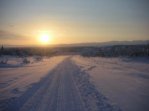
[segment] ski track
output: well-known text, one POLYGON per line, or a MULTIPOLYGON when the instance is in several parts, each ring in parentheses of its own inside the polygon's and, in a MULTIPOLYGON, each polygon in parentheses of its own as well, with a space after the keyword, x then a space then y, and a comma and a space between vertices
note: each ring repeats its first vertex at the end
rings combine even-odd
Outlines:
POLYGON ((62 62, 55 68, 44 78, 38 83, 35 84, 29 89, 20 97, 16 98, 12 98, 8 100, 2 101, 0 103, 0 110, 3 111, 120 111, 120 109, 114 106, 110 105, 105 97, 97 91, 94 85, 89 81, 89 77, 86 73, 81 71, 78 66, 74 64, 71 60, 71 58, 67 58, 62 62))

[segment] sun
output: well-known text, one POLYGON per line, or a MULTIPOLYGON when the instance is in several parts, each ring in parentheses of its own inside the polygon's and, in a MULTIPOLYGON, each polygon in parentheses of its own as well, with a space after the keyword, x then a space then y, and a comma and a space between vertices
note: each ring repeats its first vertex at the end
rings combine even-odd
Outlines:
POLYGON ((49 35, 47 34, 42 34, 40 37, 40 41, 44 43, 48 43, 49 41, 49 35))
POLYGON ((42 33, 41 35, 40 33, 39 39, 40 43, 45 44, 49 44, 51 37, 52 36, 48 33, 42 33))

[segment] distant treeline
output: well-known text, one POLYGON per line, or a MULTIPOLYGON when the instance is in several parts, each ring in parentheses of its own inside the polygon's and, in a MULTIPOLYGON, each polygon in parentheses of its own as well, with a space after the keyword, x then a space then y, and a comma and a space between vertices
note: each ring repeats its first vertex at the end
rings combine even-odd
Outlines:
POLYGON ((135 57, 145 56, 149 56, 149 44, 145 45, 116 45, 112 46, 96 47, 77 47, 46 47, 38 48, 40 47, 28 48, 9 48, 1 47, 0 52, 0 56, 3 55, 24 56, 22 57, 27 56, 37 55, 42 56, 47 56, 64 55, 80 55, 88 57, 96 56, 105 57, 116 57, 120 56, 135 57))
POLYGON ((105 47, 93 48, 88 48, 88 50, 84 50, 82 53, 83 56, 93 56, 108 57, 117 57, 121 56, 130 57, 138 57, 145 56, 149 56, 149 44, 147 45, 118 45, 105 47))

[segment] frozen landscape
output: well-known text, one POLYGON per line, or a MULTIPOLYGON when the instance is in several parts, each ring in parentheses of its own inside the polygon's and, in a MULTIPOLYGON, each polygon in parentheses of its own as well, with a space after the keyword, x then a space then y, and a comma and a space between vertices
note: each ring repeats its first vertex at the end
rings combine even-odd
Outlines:
POLYGON ((45 57, 39 58, 41 57, 31 56, 26 58, 7 56, 1 56, 0 73, 0 111, 148 111, 149 109, 148 102, 149 104, 149 68, 149 59, 144 57, 142 58, 125 58, 117 57, 113 58, 99 57, 85 57, 74 55, 76 56, 65 56, 45 57), (2 63, 7 60, 6 64, 2 63))
POLYGON ((0 0, 0 111, 149 111, 149 29, 149 0, 0 0))
POLYGON ((94 57, 86 58, 79 56, 77 57, 73 57, 73 59, 78 66, 85 72, 90 75, 90 80, 94 83, 99 92, 100 92, 106 96, 111 103, 114 104, 118 105, 123 111, 148 111, 149 109, 148 102, 149 104, 149 59, 147 58, 140 58, 142 57, 134 58, 122 58, 118 57, 114 58, 94 57))

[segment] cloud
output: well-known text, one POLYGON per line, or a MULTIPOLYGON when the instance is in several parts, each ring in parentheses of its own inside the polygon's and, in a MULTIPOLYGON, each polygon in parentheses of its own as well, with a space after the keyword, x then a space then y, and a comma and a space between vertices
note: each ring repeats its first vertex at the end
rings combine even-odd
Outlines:
POLYGON ((7 39, 11 40, 15 39, 20 40, 26 40, 28 38, 26 37, 25 36, 14 33, 8 31, 0 30, 0 40, 9 40, 7 39))
POLYGON ((15 45, 13 46, 20 45, 32 45, 37 44, 32 41, 36 41, 31 37, 22 35, 10 32, 11 31, 0 30, 0 46, 1 44, 6 45, 15 45))

